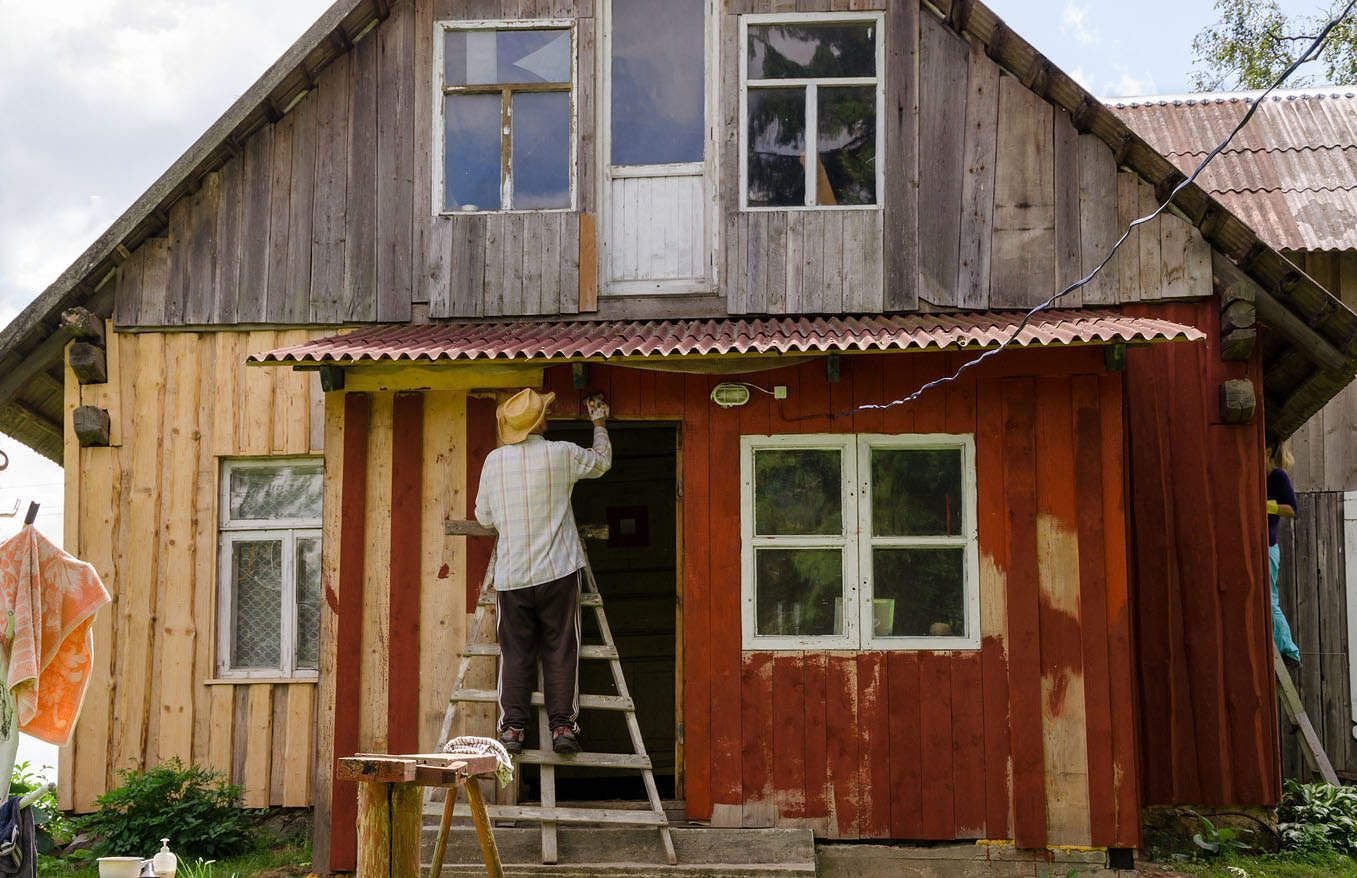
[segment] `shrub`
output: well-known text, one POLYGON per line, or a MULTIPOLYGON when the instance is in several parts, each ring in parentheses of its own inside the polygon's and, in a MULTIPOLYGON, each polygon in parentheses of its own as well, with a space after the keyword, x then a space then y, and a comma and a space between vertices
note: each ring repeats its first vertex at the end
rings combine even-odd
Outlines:
POLYGON ((1304 784, 1289 780, 1285 784, 1284 798, 1279 810, 1279 830, 1285 849, 1306 853, 1317 853, 1331 851, 1346 854, 1357 854, 1357 789, 1320 783, 1304 784))
POLYGON ((150 857, 160 846, 160 839, 168 837, 175 852, 185 858, 217 859, 236 855, 252 847, 251 815, 240 808, 240 788, 231 784, 225 776, 203 768, 184 765, 176 759, 144 772, 121 772, 122 785, 97 798, 98 811, 77 820, 77 828, 92 835, 94 855, 121 855, 150 857))
MULTIPOLYGON (((59 811, 55 792, 49 791, 32 804, 39 853, 48 854, 57 846, 67 844, 73 835, 70 821, 59 811)), ((13 768, 9 794, 23 796, 45 784, 46 780, 34 772, 28 762, 18 762, 13 768)))

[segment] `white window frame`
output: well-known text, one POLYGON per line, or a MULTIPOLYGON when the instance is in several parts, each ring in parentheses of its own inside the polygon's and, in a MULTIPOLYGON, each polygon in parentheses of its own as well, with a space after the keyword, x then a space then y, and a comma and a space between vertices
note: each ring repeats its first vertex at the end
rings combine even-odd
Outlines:
POLYGON ((319 465, 323 476, 323 457, 289 457, 285 458, 230 459, 222 461, 219 491, 217 621, 216 678, 226 680, 317 680, 318 669, 301 669, 296 667, 298 609, 297 605, 296 546, 298 540, 316 539, 324 552, 322 519, 232 519, 230 515, 230 493, 231 473, 243 469, 273 468, 290 465, 319 465), (280 636, 280 662, 277 668, 232 668, 232 648, 235 630, 235 596, 232 572, 232 548, 236 542, 275 541, 282 543, 282 582, 280 636))
POLYGON ((900 651, 972 651, 980 648, 979 560, 974 436, 969 434, 813 434, 809 435, 741 436, 742 558, 742 648, 746 651, 825 650, 900 651), (965 635, 945 637, 876 637, 872 632, 873 610, 872 549, 878 547, 963 548, 965 635), (954 536, 878 537, 871 533, 871 454, 874 449, 953 450, 961 451, 962 533, 954 536), (755 551, 770 547, 797 548, 842 548, 844 569, 843 634, 822 636, 777 636, 756 634, 756 594, 755 551), (754 452, 768 450, 838 450, 842 456, 843 533, 829 536, 768 537, 755 535, 754 452))
POLYGON ((884 84, 887 78, 885 12, 857 13, 818 12, 800 13, 745 14, 739 17, 739 93, 740 115, 739 150, 739 203, 742 211, 804 211, 883 210, 885 188, 886 116, 884 84), (817 162, 810 159, 818 153, 818 88, 822 86, 872 86, 876 88, 876 203, 868 205, 822 205, 815 203, 817 187, 817 162), (749 80, 748 71, 748 30, 750 25, 796 24, 797 23, 845 24, 872 23, 876 29, 876 75, 872 77, 829 77, 749 80), (750 206, 748 196, 748 165, 749 143, 748 94, 750 88, 804 87, 806 91, 806 122, 805 205, 750 206))
MULTIPOLYGON (((435 23, 433 85, 435 111, 433 115, 434 175, 432 207, 435 216, 553 213, 569 213, 578 210, 577 188, 579 137, 578 102, 579 78, 579 43, 577 23, 574 19, 546 18, 542 19, 476 20, 444 20, 435 23), (446 205, 446 152, 445 131, 446 95, 464 92, 465 88, 445 85, 445 35, 452 31, 534 30, 566 30, 571 40, 569 97, 570 115, 569 206, 554 208, 526 208, 502 207, 498 209, 467 211, 449 209, 446 205)), ((501 205, 512 205, 513 187, 511 158, 507 173, 501 170, 500 191, 501 205)), ((486 93, 491 89, 476 87, 475 92, 486 93)))

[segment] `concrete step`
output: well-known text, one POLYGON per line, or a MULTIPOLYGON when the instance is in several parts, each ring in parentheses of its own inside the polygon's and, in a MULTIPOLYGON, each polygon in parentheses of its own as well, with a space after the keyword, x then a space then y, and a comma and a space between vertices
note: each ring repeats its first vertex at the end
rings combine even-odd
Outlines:
MULTIPOLYGON (((557 876, 634 876, 638 878, 672 875, 739 878, 816 875, 816 859, 813 832, 799 829, 737 829, 675 828, 671 831, 679 862, 678 867, 666 865, 658 833, 656 829, 558 827, 559 864, 551 866, 540 864, 541 829, 535 826, 495 828, 495 840, 508 875, 557 876)), ((450 835, 443 876, 485 874, 475 833, 470 827, 454 827, 450 835)), ((422 854, 426 869, 431 859, 437 824, 425 826, 422 854)))

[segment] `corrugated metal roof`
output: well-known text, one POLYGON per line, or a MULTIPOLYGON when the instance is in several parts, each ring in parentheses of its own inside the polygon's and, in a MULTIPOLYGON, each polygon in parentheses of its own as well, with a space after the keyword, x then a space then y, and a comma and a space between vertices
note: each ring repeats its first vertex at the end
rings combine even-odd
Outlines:
MULTIPOLYGON (((1275 248, 1297 250, 1357 250, 1357 93, 1346 91, 1293 91, 1274 93, 1261 104, 1257 113, 1231 144, 1204 172, 1198 182, 1275 248)), ((1191 173, 1210 150, 1231 132, 1258 93, 1243 93, 1147 98, 1111 104, 1113 111, 1185 173, 1191 173)))
MULTIPOLYGON (((550 361, 743 354, 785 354, 995 347, 1008 338, 1021 319, 1023 312, 976 312, 928 315, 727 320, 680 320, 633 322, 505 322, 386 326, 364 329, 251 356, 251 363, 300 364, 341 364, 370 362, 471 360, 550 361)), ((1168 321, 1096 311, 1051 311, 1037 316, 1019 333, 1016 343, 1021 346, 1070 345, 1129 342, 1196 341, 1205 337, 1201 330, 1168 321)))

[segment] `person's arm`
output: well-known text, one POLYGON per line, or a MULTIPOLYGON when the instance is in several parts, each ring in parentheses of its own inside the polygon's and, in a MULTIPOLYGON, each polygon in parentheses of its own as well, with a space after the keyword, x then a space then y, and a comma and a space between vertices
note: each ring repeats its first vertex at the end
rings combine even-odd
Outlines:
POLYGON ((487 476, 492 468, 492 461, 487 460, 482 470, 476 498, 474 514, 477 522, 483 526, 491 528, 497 528, 496 522, 492 505, 490 501, 490 493, 487 489, 487 476))
POLYGON ((1269 512, 1284 518, 1294 519, 1297 515, 1296 511, 1298 504, 1293 486, 1285 470, 1278 468, 1269 473, 1268 479, 1268 489, 1269 499, 1275 503, 1275 510, 1270 508, 1269 512))
POLYGON ((610 439, 606 429, 606 421, 610 413, 610 408, 600 395, 585 401, 594 427, 593 446, 587 449, 577 446, 572 451, 575 479, 589 479, 601 477, 610 469, 612 460, 612 449, 610 439))

